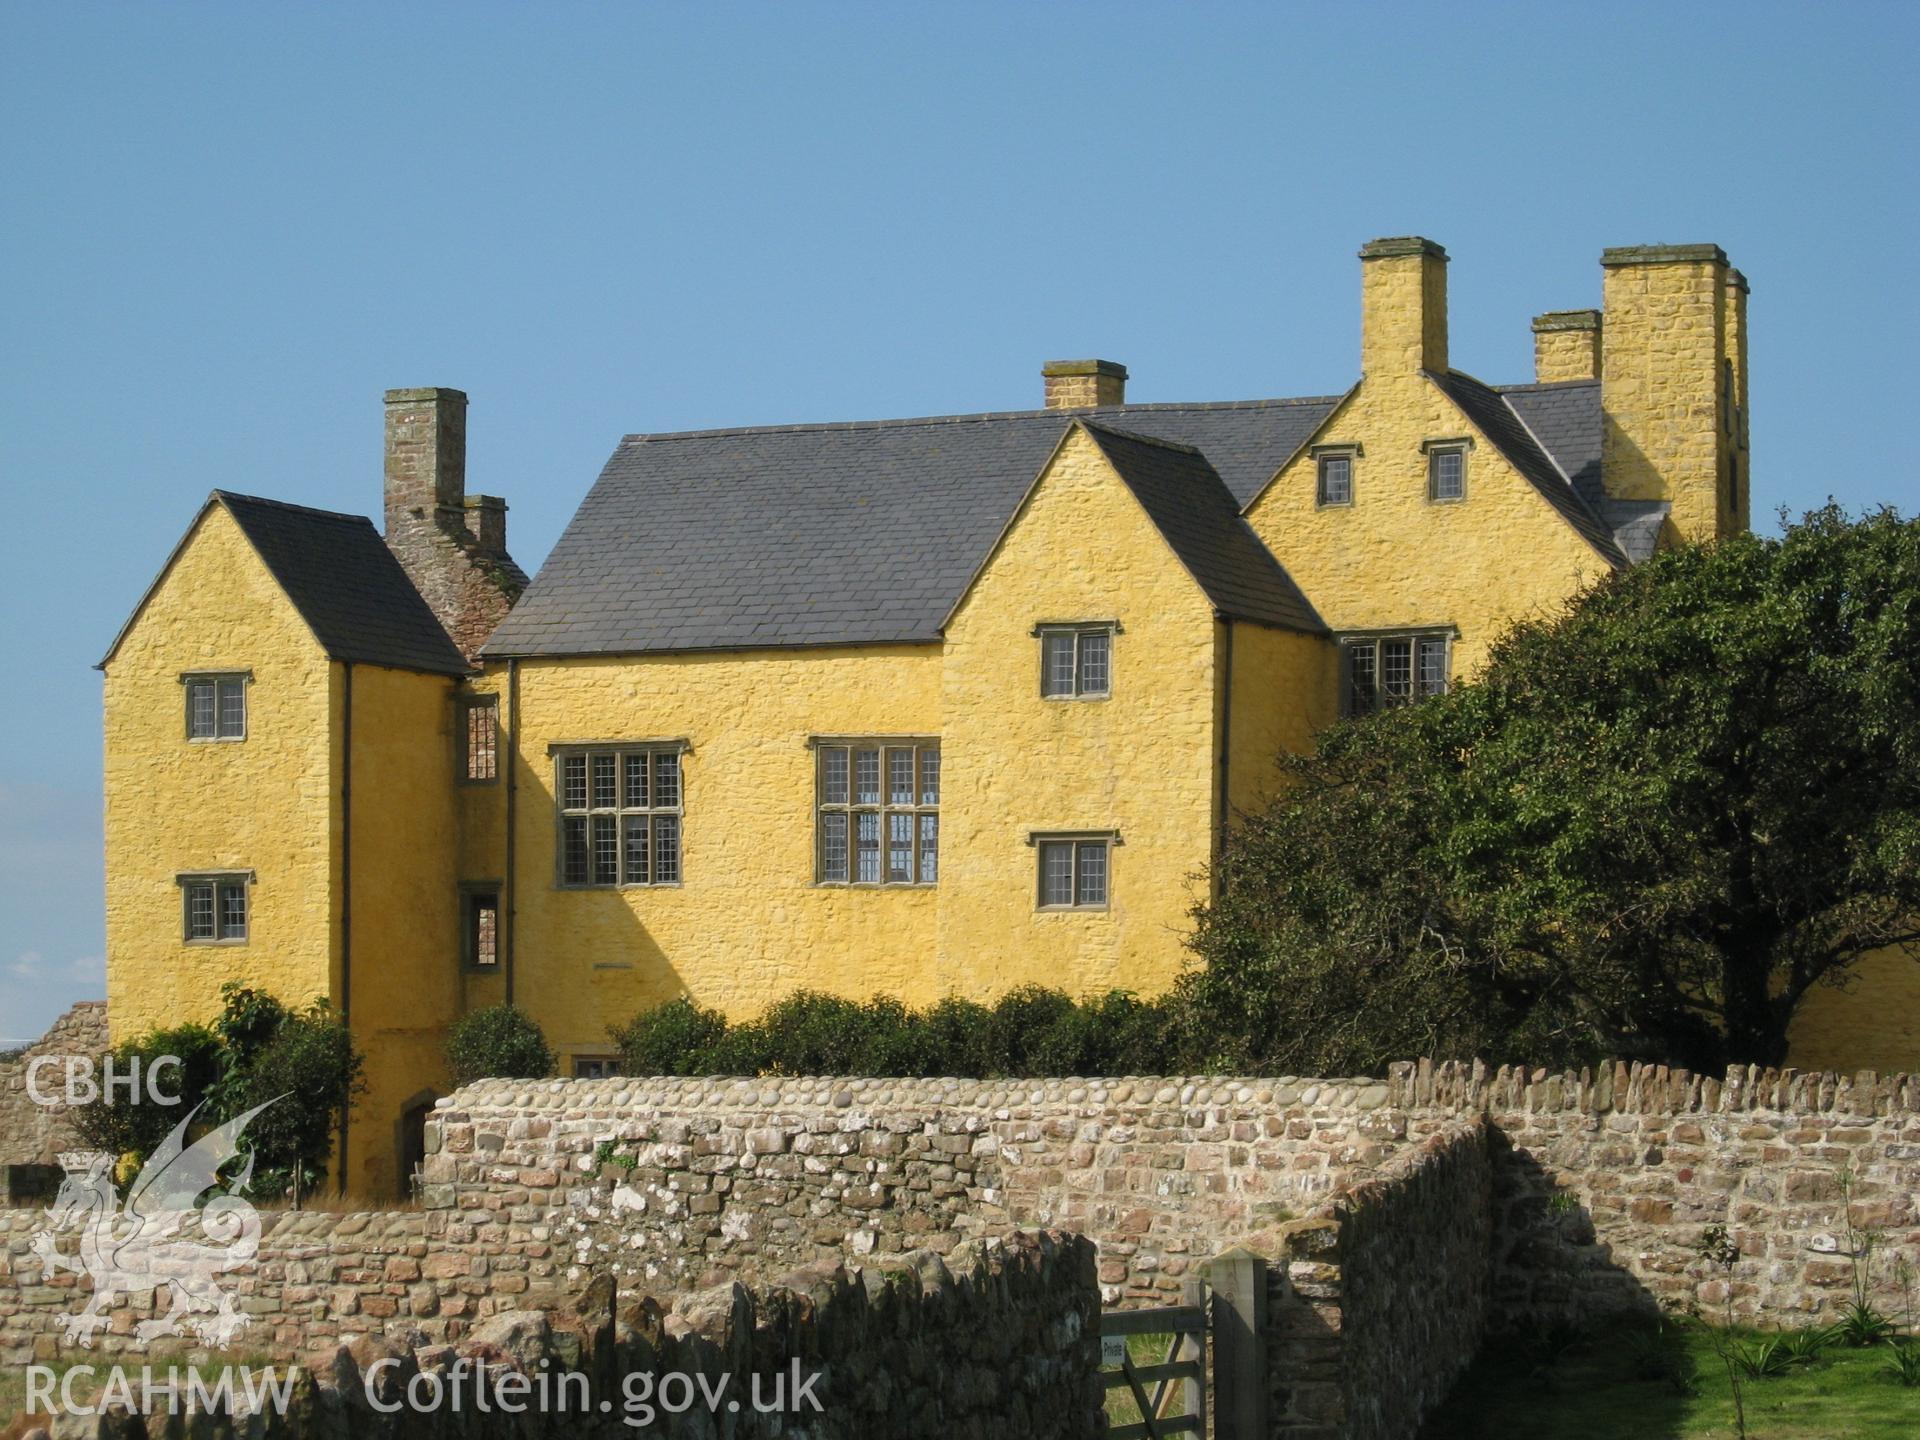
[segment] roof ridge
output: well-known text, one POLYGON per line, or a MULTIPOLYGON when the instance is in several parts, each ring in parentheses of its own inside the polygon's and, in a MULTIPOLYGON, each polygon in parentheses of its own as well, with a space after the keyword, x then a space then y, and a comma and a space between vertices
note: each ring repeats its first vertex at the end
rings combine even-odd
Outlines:
POLYGON ((672 432, 632 432, 623 436, 623 442, 701 439, 734 436, 818 432, 823 433, 971 423, 1056 416, 1063 420, 1144 412, 1246 410, 1336 403, 1342 395, 1325 395, 1208 402, 1155 402, 1117 406, 1031 409, 853 421, 789 423, 782 425, 746 426, 672 432))
POLYGON ((1082 419, 1078 421, 1089 430, 1124 440, 1145 444, 1189 456, 1205 459, 1204 452, 1192 445, 1108 424, 1103 421, 1082 419))
POLYGON ((333 511, 270 498, 245 494, 216 487, 211 493, 224 501, 238 501, 327 519, 362 523, 372 528, 371 518, 362 514, 333 511))
POLYGON ((1519 384, 1499 385, 1488 385, 1499 394, 1517 393, 1531 393, 1562 390, 1586 386, 1594 386, 1600 384, 1600 379, 1595 378, 1550 382, 1531 382, 1519 384))

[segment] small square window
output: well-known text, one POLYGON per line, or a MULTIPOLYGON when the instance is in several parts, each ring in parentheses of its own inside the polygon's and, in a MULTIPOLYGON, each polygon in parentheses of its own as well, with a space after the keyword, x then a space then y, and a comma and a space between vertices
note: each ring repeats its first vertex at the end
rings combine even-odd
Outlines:
POLYGON ((1038 858, 1038 908, 1045 910, 1103 910, 1108 907, 1110 851, 1115 839, 1110 835, 1082 836, 1034 837, 1038 858))
POLYGON ((242 944, 249 939, 249 881, 245 875, 217 875, 179 876, 183 894, 184 938, 189 943, 212 944, 242 944))
POLYGON ((618 1056, 591 1056, 582 1055, 573 1057, 571 1064, 573 1079, 594 1080, 618 1077, 624 1073, 622 1063, 618 1056))
POLYGON ((244 740, 247 732, 247 676, 210 674, 183 676, 187 708, 187 735, 190 740, 209 741, 244 740))
POLYGON ((1428 458, 1429 480, 1429 498, 1438 502, 1460 501, 1465 498, 1465 477, 1466 453, 1463 448, 1448 447, 1430 449, 1428 458))
POLYGON ((1321 506, 1345 506, 1353 503, 1352 455, 1347 453, 1327 453, 1317 457, 1317 504, 1321 506))
POLYGON ((1036 630, 1041 639, 1042 697, 1052 699, 1101 699, 1110 696, 1112 639, 1116 626, 1111 622, 1041 626, 1036 630))

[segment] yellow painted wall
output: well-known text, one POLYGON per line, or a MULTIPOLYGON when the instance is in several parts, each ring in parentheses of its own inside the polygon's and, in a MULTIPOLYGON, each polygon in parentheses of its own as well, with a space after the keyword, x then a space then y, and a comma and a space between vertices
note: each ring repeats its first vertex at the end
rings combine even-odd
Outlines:
POLYGON ((1249 521, 1335 631, 1452 624, 1458 627, 1452 675, 1466 679, 1483 664, 1492 640, 1517 620, 1554 612, 1582 586, 1608 569, 1607 563, 1502 457, 1433 383, 1417 373, 1370 374, 1324 425, 1316 444, 1360 443, 1364 452, 1353 461, 1353 504, 1318 508, 1316 460, 1305 450, 1286 467, 1247 512, 1249 521), (1424 440, 1472 437, 1464 501, 1429 502, 1424 440))
POLYGON ((932 999, 935 890, 818 888, 814 883, 814 735, 932 735, 941 733, 940 652, 926 645, 522 662, 516 830, 515 1000, 543 1025, 551 1044, 566 1055, 608 1051, 607 1026, 683 993, 735 1015, 749 1015, 802 986, 863 997, 877 992, 932 999), (637 741, 684 738, 693 743, 684 759, 683 886, 616 890, 560 889, 557 884, 554 744, 609 739, 637 741))
POLYGON ((219 987, 228 980, 245 981, 299 1005, 329 993, 333 932, 333 799, 329 720, 334 685, 327 657, 225 510, 216 504, 205 512, 106 666, 104 693, 106 902, 109 1020, 115 1042, 162 1024, 211 1019, 220 1010, 219 987), (186 944, 179 873, 251 868, 250 934, 246 944, 186 944), (247 739, 236 742, 187 741, 183 672, 250 669, 247 739))
POLYGON ((1800 1069, 1853 1072, 1867 1067, 1882 1072, 1920 1072, 1920 959, 1894 949, 1871 954, 1857 963, 1845 989, 1818 985, 1804 997, 1789 1034, 1788 1063, 1800 1069))
POLYGON ((1228 736, 1229 751, 1228 792, 1231 815, 1261 810, 1276 794, 1282 777, 1276 758, 1283 752, 1308 755, 1313 749, 1317 733, 1338 718, 1335 651, 1327 638, 1243 622, 1232 623, 1232 710, 1228 736))
POLYGON ((1216 789, 1214 706, 1217 658, 1212 607, 1094 443, 1078 430, 1068 438, 948 627, 943 685, 946 804, 937 983, 924 989, 987 999, 1019 984, 1040 983, 1082 995, 1118 986, 1149 994, 1163 990, 1180 969, 1189 906, 1202 890, 1194 875, 1210 858, 1216 789), (1111 856, 1110 908, 1106 911, 1037 911, 1037 858, 1030 831, 1110 829, 1122 836, 1111 856), (1117 619, 1122 629, 1111 644, 1111 699, 1060 701, 1041 698, 1038 622, 1117 619))
POLYGON ((447 1093, 443 1037, 463 1005, 456 859, 458 855, 452 679, 357 664, 352 670, 351 863, 351 1029, 364 1058, 367 1089, 350 1121, 348 1183, 351 1193, 371 1197, 400 1193, 394 1125, 404 1105, 424 1090, 447 1093))

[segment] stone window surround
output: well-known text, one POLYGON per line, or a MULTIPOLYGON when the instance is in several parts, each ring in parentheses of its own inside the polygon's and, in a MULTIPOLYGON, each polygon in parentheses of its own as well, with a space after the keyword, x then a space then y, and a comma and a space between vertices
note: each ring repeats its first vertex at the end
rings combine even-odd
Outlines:
POLYGON ((183 944, 194 947, 238 947, 250 944, 252 915, 251 889, 257 874, 251 869, 210 869, 178 872, 174 879, 181 892, 181 932, 183 944), (223 892, 236 886, 241 890, 243 909, 243 933, 236 936, 221 936, 220 908, 223 892), (212 887, 214 935, 193 936, 192 901, 194 887, 204 885, 212 887))
POLYGON ((1469 456, 1475 445, 1473 436, 1450 436, 1422 440, 1420 447, 1421 452, 1427 459, 1427 501, 1433 504, 1460 504, 1468 498, 1469 456), (1437 455, 1457 452, 1461 459, 1460 494, 1453 496, 1442 496, 1437 493, 1437 455))
POLYGON ((500 903, 504 887, 499 880, 462 881, 459 886, 461 918, 461 954, 463 970, 479 975, 501 974, 499 943, 500 903), (479 901, 490 899, 494 904, 494 960, 489 963, 481 963, 478 957, 477 909, 479 901))
POLYGON ((250 726, 250 708, 248 694, 254 678, 252 670, 243 668, 219 668, 184 672, 179 677, 184 699, 184 736, 191 744, 227 744, 244 742, 248 737, 250 726), (224 735, 219 733, 219 692, 222 682, 240 684, 240 730, 238 734, 224 735), (207 735, 195 735, 193 707, 195 686, 201 684, 214 685, 215 733, 207 735))
POLYGON ((480 786, 498 784, 500 772, 499 696, 491 694, 472 694, 456 696, 456 745, 457 749, 456 774, 458 784, 480 786), (472 773, 475 754, 472 742, 476 713, 486 711, 492 716, 493 731, 492 743, 487 756, 489 773, 481 775, 472 773))
POLYGON ((940 787, 943 781, 940 738, 932 735, 819 735, 808 738, 807 748, 814 753, 814 887, 836 890, 929 890, 938 887, 940 787), (854 816, 860 813, 878 814, 880 880, 856 880, 857 858, 854 816), (910 815, 912 852, 909 880, 888 879, 889 819, 895 815, 910 815), (855 800, 852 752, 863 748, 880 752, 880 800, 870 804, 855 800), (912 804, 894 804, 889 793, 888 750, 912 749, 915 757, 912 804), (845 815, 846 878, 829 878, 826 852, 827 816, 845 815), (824 755, 828 750, 848 750, 847 799, 843 802, 828 799, 824 755), (922 880, 923 816, 933 820, 934 878, 922 880), (923 751, 936 756, 936 776, 933 802, 925 802, 923 751))
MULTIPOLYGON (((1405 704, 1425 697, 1419 691, 1419 641, 1438 638, 1445 643, 1446 688, 1451 688, 1452 650, 1460 635, 1457 626, 1450 624, 1423 626, 1404 626, 1338 631, 1334 637, 1339 656, 1338 681, 1340 716, 1344 720, 1354 716, 1348 666, 1348 648, 1372 643, 1376 648, 1380 642, 1406 639, 1414 642, 1412 678, 1415 692, 1405 704)), ((1379 685, 1379 669, 1376 661, 1375 684, 1379 685)), ((1376 710, 1390 707, 1376 704, 1376 710)))
POLYGON ((1040 694, 1044 701, 1105 701, 1112 698, 1115 640, 1124 630, 1118 619, 1078 621, 1040 621, 1030 631, 1040 641, 1040 694), (1075 642, 1072 689, 1068 691, 1049 690, 1048 641, 1052 639, 1071 635, 1075 642), (1101 634, 1107 637, 1104 686, 1099 690, 1083 689, 1082 670, 1079 637, 1089 634, 1101 634))
POLYGON ((1036 860, 1034 897, 1036 914, 1105 913, 1110 912, 1113 883, 1112 852, 1124 843, 1118 829, 1088 829, 1084 830, 1035 830, 1028 833, 1027 844, 1035 850, 1036 860), (1050 846, 1071 846, 1073 858, 1072 887, 1077 900, 1070 904, 1048 903, 1045 898, 1045 861, 1050 846), (1096 903, 1080 903, 1077 898, 1080 890, 1080 852, 1082 847, 1097 846, 1104 851, 1105 869, 1102 899, 1096 903))
POLYGON ((1357 496, 1357 461, 1365 454, 1362 445, 1358 441, 1312 445, 1308 452, 1315 463, 1315 505, 1317 509, 1348 508, 1355 503, 1357 496), (1345 459, 1348 466, 1346 498, 1341 500, 1325 499, 1326 467, 1325 462, 1330 459, 1345 459))
POLYGON ((554 766, 555 824, 554 888, 569 891, 680 888, 685 877, 686 758, 694 752, 691 741, 683 737, 670 739, 641 739, 555 742, 547 747, 554 766), (674 876, 667 880, 652 879, 658 860, 658 842, 650 823, 648 829, 648 881, 568 880, 566 837, 568 819, 587 819, 587 864, 591 875, 594 839, 592 819, 603 814, 616 816, 617 863, 622 877, 625 873, 627 836, 624 821, 628 815, 671 817, 676 821, 674 876), (648 799, 653 800, 657 773, 652 756, 671 752, 678 757, 675 805, 638 807, 625 805, 626 768, 619 758, 628 753, 648 752, 648 799), (616 752, 616 798, 623 802, 611 808, 592 804, 592 755, 616 752), (565 773, 567 759, 581 757, 587 760, 588 803, 584 809, 567 807, 565 773))

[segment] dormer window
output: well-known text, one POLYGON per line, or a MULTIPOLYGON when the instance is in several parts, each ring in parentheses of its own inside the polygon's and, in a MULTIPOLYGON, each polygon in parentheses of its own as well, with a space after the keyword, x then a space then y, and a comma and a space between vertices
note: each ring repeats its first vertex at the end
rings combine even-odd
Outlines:
POLYGON ((1472 443, 1469 438, 1425 441, 1422 446, 1428 460, 1428 499, 1433 502, 1446 503, 1462 501, 1466 496, 1467 456, 1472 443))
POLYGON ((182 677, 186 698, 186 719, 187 739, 194 741, 244 741, 247 731, 247 687, 251 677, 244 673, 188 674, 182 677))

